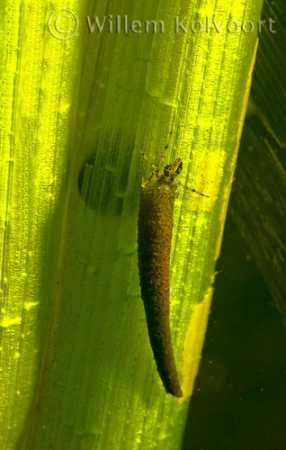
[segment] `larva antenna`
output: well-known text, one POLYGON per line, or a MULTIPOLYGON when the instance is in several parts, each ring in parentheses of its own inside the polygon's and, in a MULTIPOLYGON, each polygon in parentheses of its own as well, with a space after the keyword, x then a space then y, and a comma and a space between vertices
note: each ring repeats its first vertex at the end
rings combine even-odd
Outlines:
POLYGON ((173 129, 175 120, 175 116, 172 121, 171 129, 168 136, 167 142, 165 146, 160 155, 160 162, 163 168, 165 165, 166 150, 168 149, 173 133, 173 129))

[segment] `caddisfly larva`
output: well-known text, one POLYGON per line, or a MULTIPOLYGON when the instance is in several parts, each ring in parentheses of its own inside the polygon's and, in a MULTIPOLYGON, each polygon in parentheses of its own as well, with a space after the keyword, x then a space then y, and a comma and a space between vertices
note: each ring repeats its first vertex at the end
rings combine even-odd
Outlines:
MULTIPOLYGON (((159 166, 152 163, 144 153, 135 144, 140 153, 153 169, 149 179, 142 178, 138 226, 138 259, 141 293, 146 315, 149 337, 158 371, 167 392, 177 397, 183 396, 179 380, 174 357, 169 319, 170 303, 170 259, 172 235, 174 202, 178 184, 204 197, 208 197, 173 180, 182 172, 183 163, 181 158, 177 158, 172 164, 164 166, 165 154, 161 153, 161 164, 164 168, 160 171, 159 166)), ((165 150, 169 147, 167 142, 165 150)), ((171 130, 168 143, 172 134, 171 130)))

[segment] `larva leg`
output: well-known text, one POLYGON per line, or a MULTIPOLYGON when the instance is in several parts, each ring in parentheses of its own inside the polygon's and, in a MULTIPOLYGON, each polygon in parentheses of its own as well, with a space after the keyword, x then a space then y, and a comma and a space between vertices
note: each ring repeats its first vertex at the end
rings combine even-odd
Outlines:
POLYGON ((152 163, 145 153, 137 146, 136 142, 134 142, 135 145, 137 149, 140 153, 141 155, 148 163, 152 168, 153 170, 149 178, 150 181, 154 176, 155 174, 157 175, 159 171, 159 167, 152 163))
POLYGON ((178 185, 186 189, 199 195, 204 197, 208 198, 210 197, 206 195, 197 191, 194 189, 184 185, 182 183, 178 182, 176 182, 176 185, 178 185))

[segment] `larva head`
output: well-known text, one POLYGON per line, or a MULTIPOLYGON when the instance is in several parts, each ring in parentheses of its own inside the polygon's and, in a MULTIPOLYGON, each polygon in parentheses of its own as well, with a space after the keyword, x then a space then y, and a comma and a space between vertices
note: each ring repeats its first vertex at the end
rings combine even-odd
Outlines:
POLYGON ((177 158, 174 162, 173 164, 165 166, 164 171, 164 175, 168 181, 170 181, 174 180, 177 176, 182 171, 183 165, 181 158, 177 158))

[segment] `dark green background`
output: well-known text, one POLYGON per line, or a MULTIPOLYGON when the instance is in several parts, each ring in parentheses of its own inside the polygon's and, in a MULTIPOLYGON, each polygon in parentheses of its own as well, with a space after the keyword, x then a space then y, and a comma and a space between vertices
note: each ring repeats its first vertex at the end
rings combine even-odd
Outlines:
POLYGON ((228 449, 235 450, 281 450, 286 448, 286 331, 281 318, 260 273, 255 264, 250 258, 248 248, 241 236, 236 225, 228 214, 221 255, 218 261, 214 295, 201 364, 192 399, 187 423, 183 449, 202 450, 228 449))

